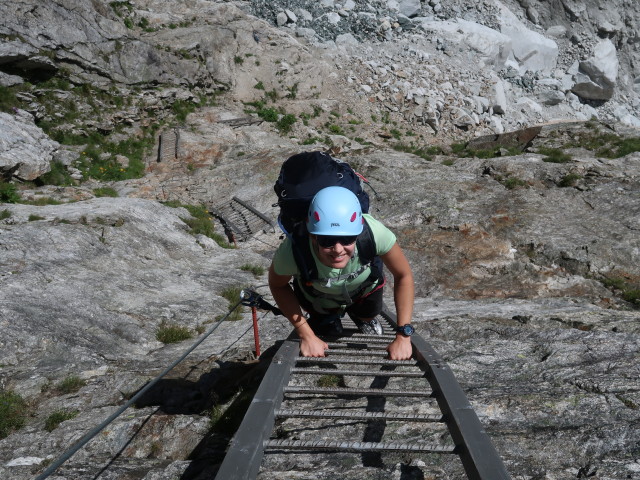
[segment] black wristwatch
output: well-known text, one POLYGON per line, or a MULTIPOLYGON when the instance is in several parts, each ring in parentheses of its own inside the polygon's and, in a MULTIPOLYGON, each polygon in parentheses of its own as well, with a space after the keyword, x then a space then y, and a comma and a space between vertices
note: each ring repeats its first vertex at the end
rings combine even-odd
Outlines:
POLYGON ((407 337, 412 335, 415 331, 414 327, 412 325, 408 324, 403 326, 399 326, 396 328, 396 332, 402 334, 402 335, 407 337))

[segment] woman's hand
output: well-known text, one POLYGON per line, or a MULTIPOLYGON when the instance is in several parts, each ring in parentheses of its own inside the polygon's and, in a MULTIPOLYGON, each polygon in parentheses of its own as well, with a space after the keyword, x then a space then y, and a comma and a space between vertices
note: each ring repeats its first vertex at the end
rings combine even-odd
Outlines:
POLYGON ((326 342, 314 335, 307 335, 301 339, 300 348, 300 352, 303 357, 325 357, 325 351, 328 350, 328 346, 326 342))
POLYGON ((393 360, 407 360, 411 358, 413 351, 410 337, 406 337, 399 335, 397 335, 393 342, 388 345, 386 349, 389 354, 389 358, 393 360))

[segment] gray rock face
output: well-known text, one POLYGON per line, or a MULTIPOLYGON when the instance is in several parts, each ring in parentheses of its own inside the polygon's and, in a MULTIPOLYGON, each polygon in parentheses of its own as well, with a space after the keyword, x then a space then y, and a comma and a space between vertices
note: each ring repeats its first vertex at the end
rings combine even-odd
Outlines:
POLYGON ((609 100, 613 95, 615 85, 618 74, 618 61, 616 48, 610 40, 606 39, 597 44, 594 49, 593 56, 584 61, 580 62, 579 70, 575 77, 575 84, 571 90, 581 97, 593 100, 609 100))
MULTIPOLYGON (((428 148, 438 143, 447 152, 465 137, 499 132, 563 117, 588 119, 595 114, 634 125, 640 102, 622 91, 636 66, 628 46, 637 12, 636 3, 504 1, 522 26, 533 32, 552 30, 558 50, 555 72, 520 72, 528 53, 509 59, 514 40, 500 32, 499 10, 493 2, 331 2, 235 2, 139 0, 134 3, 35 1, 2 2, 1 82, 39 81, 69 68, 71 83, 89 81, 110 86, 137 105, 107 114, 107 102, 99 103, 101 130, 161 123, 174 100, 190 102, 224 82, 227 93, 167 129, 180 148, 147 151, 144 178, 105 183, 91 180, 68 188, 15 183, 25 201, 53 198, 63 205, 0 204, 0 389, 20 393, 32 406, 25 425, 0 441, 0 478, 29 480, 214 327, 214 333, 148 395, 62 466, 56 476, 63 478, 147 479, 212 478, 231 434, 228 419, 258 381, 249 311, 237 321, 215 322, 231 307, 223 294, 228 288, 253 285, 266 294, 266 275, 253 267, 267 268, 281 237, 273 230, 260 231, 230 251, 206 236, 188 234, 187 209, 164 206, 158 200, 213 206, 237 196, 275 219, 273 185, 283 159, 302 150, 323 149, 352 164, 373 183, 372 214, 394 230, 415 271, 417 296, 413 322, 450 364, 515 479, 636 478, 640 473, 637 455, 639 411, 639 312, 624 296, 640 277, 639 153, 612 159, 581 147, 603 132, 637 137, 619 124, 551 124, 521 142, 530 146, 525 154, 510 156, 506 140, 495 159, 464 158, 428 148), (570 91, 579 68, 601 83, 613 79, 612 98, 604 105, 586 106, 570 91), (265 99, 265 90, 279 97, 270 105, 299 119, 287 135, 248 112, 246 103, 265 99), (620 64, 616 77, 604 61, 577 62, 592 56, 596 42, 592 27, 614 39, 620 64), (156 336, 161 326, 184 326, 194 337, 176 344, 162 344, 156 336), (542 147, 561 147, 573 157, 564 163, 546 162, 542 147), (280 30, 242 12, 250 9, 275 24, 278 11, 287 17, 280 30), (95 198, 97 186, 116 189, 121 198, 95 198), (70 376, 81 380, 78 391, 66 392, 59 385, 70 376), (59 410, 73 415, 52 429, 48 417, 59 410), (229 413, 211 430, 210 415, 229 413), (429 36, 420 25, 436 25, 440 32, 429 36), (398 13, 409 5, 421 9, 417 15, 398 13), (596 15, 601 5, 618 13, 596 15)), ((439 460, 389 456, 373 467, 357 456, 274 456, 267 458, 260 478, 349 478, 461 478, 456 457, 439 460)), ((19 113, 0 114, 3 170, 25 178, 46 171, 52 157, 73 168, 74 159, 19 113), (30 157, 27 173, 15 174, 30 157)), ((260 314, 260 336, 263 353, 291 332, 285 319, 260 314)), ((423 431, 407 425, 386 426, 399 439, 423 438, 423 431)), ((45 117, 40 98, 52 90, 42 87, 36 93, 25 84, 24 97, 45 117)), ((349 427, 354 440, 362 440, 360 424, 349 427)), ((96 132, 93 118, 78 130, 96 132)), ((130 160, 120 154, 114 159, 124 167, 130 160)))
POLYGON ((24 180, 33 180, 51 170, 51 162, 60 145, 45 134, 40 128, 35 125, 32 117, 25 112, 16 110, 14 115, 0 112, 0 173, 8 174, 24 180))

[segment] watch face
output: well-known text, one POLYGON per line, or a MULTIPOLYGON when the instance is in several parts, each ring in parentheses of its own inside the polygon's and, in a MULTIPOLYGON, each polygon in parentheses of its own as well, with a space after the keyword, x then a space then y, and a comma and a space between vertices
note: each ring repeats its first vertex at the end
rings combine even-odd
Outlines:
POLYGON ((409 336, 413 334, 415 330, 411 325, 404 325, 406 326, 399 327, 398 330, 400 333, 406 336, 409 336))

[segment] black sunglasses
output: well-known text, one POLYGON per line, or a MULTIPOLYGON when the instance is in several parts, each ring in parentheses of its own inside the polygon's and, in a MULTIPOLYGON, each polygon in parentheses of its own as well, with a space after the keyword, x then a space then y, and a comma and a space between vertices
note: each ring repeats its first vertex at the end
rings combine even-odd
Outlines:
POLYGON ((338 242, 343 246, 347 246, 351 245, 356 242, 358 236, 333 236, 317 235, 316 237, 319 246, 325 248, 330 248, 334 247, 338 242))

